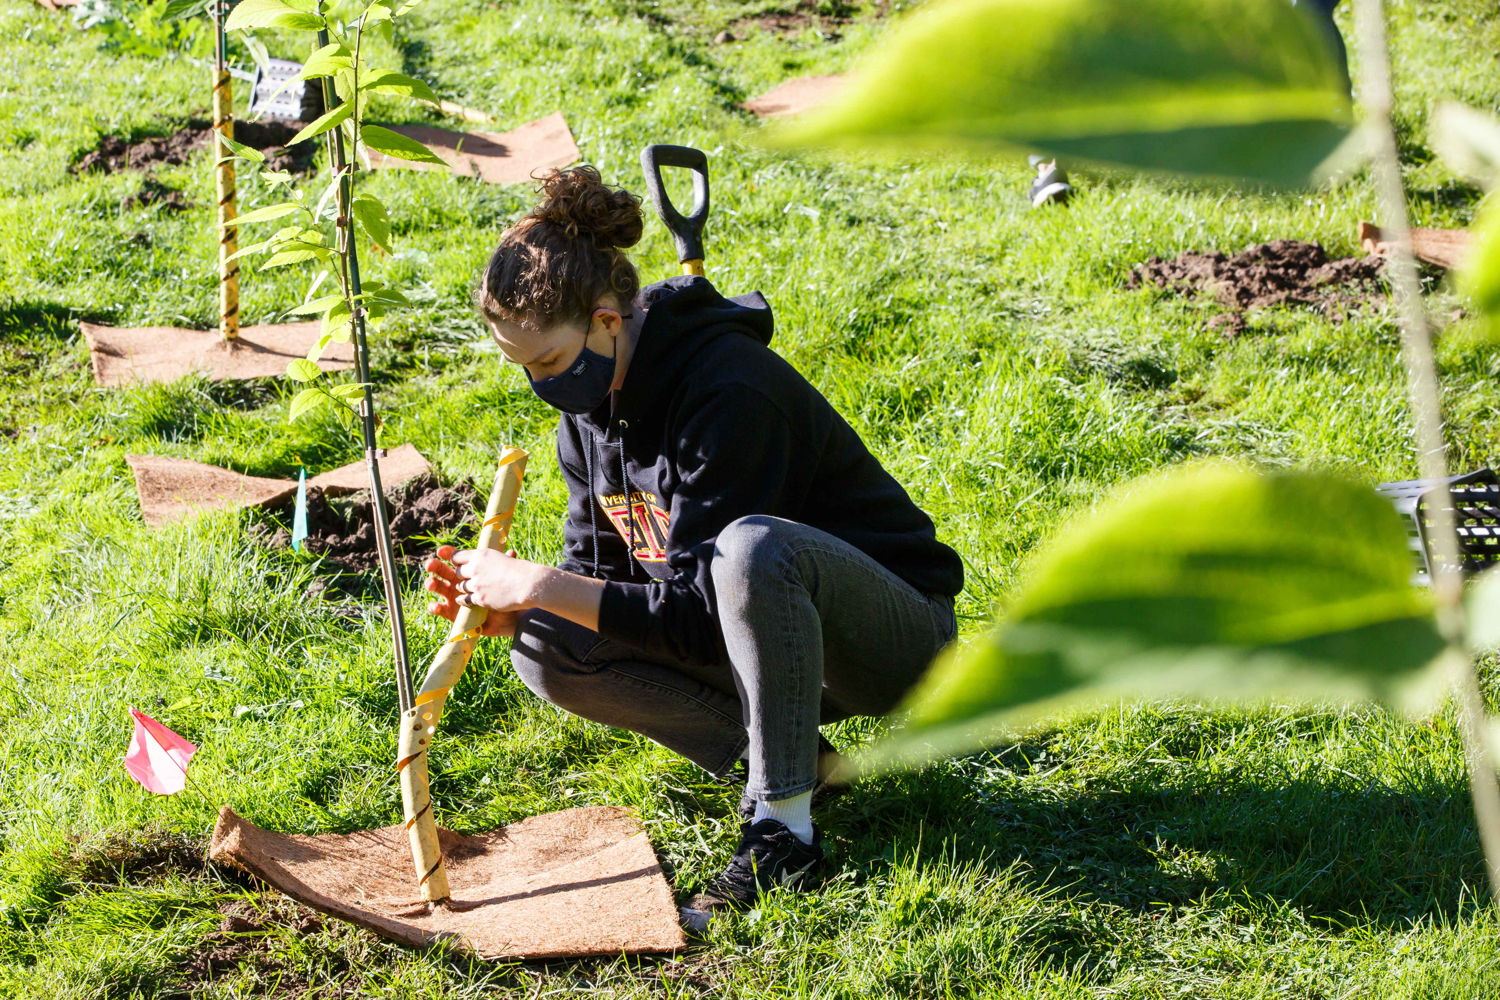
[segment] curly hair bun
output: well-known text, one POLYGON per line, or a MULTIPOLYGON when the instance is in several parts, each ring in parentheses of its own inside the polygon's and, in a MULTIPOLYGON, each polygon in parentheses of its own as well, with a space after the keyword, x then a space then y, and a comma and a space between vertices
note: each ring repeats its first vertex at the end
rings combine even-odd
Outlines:
POLYGON ((563 170, 553 170, 541 179, 541 200, 529 214, 530 218, 557 227, 569 238, 590 237, 598 249, 627 248, 637 243, 643 235, 643 219, 639 198, 624 190, 607 187, 595 167, 584 165, 563 170))

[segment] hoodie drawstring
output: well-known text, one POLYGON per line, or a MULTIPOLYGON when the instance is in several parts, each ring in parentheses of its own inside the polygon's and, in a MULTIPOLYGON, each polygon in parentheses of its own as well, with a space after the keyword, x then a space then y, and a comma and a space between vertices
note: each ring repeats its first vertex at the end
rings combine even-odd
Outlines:
POLYGON ((584 454, 589 483, 589 494, 588 505, 592 544, 592 560, 593 564, 592 577, 597 578, 601 577, 599 550, 599 539, 596 520, 596 507, 598 503, 595 481, 593 457, 593 449, 589 448, 584 454))
POLYGON ((631 578, 635 575, 634 513, 632 484, 629 477, 623 435, 628 426, 627 421, 621 420, 617 424, 620 432, 620 462, 622 481, 626 503, 627 522, 627 545, 631 578))

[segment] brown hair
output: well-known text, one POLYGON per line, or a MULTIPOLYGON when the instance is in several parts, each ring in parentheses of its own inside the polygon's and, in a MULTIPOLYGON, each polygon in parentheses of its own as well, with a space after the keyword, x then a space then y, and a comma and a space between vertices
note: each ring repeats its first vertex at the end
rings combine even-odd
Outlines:
POLYGON ((644 230, 639 198, 626 191, 607 187, 595 167, 585 165, 563 170, 553 170, 541 178, 539 204, 505 232, 481 275, 474 301, 487 320, 513 323, 534 330, 587 317, 602 297, 610 294, 627 310, 639 290, 639 276, 623 249, 638 243, 644 230))

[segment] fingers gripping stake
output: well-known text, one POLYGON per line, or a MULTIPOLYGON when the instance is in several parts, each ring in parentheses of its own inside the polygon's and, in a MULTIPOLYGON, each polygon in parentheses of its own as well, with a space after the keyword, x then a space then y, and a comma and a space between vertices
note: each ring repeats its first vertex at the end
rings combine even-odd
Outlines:
MULTIPOLYGON (((397 767, 400 776, 405 820, 417 879, 423 898, 434 903, 449 898, 450 891, 431 803, 427 754, 449 692, 465 670, 489 610, 465 606, 456 615, 447 640, 437 652, 411 708, 402 714, 397 767)), ((511 521, 521 488, 528 452, 506 447, 501 456, 476 547, 503 551, 507 546, 511 521)))

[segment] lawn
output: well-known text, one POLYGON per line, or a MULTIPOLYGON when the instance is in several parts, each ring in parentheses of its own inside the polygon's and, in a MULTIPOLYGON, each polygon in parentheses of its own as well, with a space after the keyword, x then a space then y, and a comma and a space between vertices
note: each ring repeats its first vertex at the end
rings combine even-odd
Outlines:
MULTIPOLYGON (((200 856, 219 804, 283 832, 351 831, 400 821, 394 762, 397 708, 378 585, 339 600, 307 596, 324 572, 317 561, 256 543, 250 513, 210 514, 156 531, 143 527, 125 454, 172 455, 281 478, 357 460, 359 444, 332 421, 288 424, 285 383, 218 385, 201 380, 124 390, 96 388, 77 323, 212 325, 216 311, 209 155, 155 173, 195 208, 124 207, 143 175, 69 172, 103 134, 162 135, 209 107, 208 70, 186 58, 154 59, 101 50, 102 37, 26 0, 0 0, 0 878, 0 993, 17 997, 602 997, 1489 998, 1500 995, 1500 928, 1486 895, 1453 710, 1408 720, 1376 708, 1115 704, 1037 723, 989 751, 860 784, 821 817, 838 874, 817 894, 775 894, 678 958, 497 965, 404 950, 347 925, 311 925, 200 856), (120 767, 134 705, 198 742, 193 794, 149 796, 120 767), (264 926, 239 962, 203 963, 227 908, 264 926)), ((1080 171, 1078 199, 1064 209, 1030 210, 1025 161, 792 157, 759 149, 742 101, 791 76, 844 70, 906 4, 821 4, 825 16, 783 30, 755 18, 775 4, 684 0, 426 0, 384 61, 424 77, 444 97, 493 111, 506 127, 562 109, 586 158, 610 180, 640 190, 638 149, 651 141, 697 145, 709 153, 715 188, 706 271, 726 293, 762 289, 777 311, 776 348, 833 401, 965 558, 961 629, 971 636, 1007 601, 1036 545, 1132 476, 1210 454, 1335 471, 1369 484, 1417 475, 1392 308, 1372 305, 1337 322, 1306 308, 1265 309, 1231 340, 1207 326, 1215 305, 1125 288, 1130 266, 1151 256, 1295 237, 1354 255, 1356 223, 1375 214, 1367 175, 1321 191, 1254 194, 1080 171)), ((364 180, 392 208, 398 248, 366 271, 415 289, 416 308, 389 317, 373 336, 384 444, 416 443, 445 477, 487 484, 502 443, 534 453, 512 540, 530 558, 557 556, 565 489, 551 459, 554 415, 499 358, 468 299, 479 266, 531 191, 388 170, 364 180)), ((440 822, 467 833, 570 805, 619 804, 637 809, 681 892, 715 873, 736 841, 735 793, 647 740, 565 716, 532 696, 508 669, 505 642, 485 641, 453 697, 431 767, 440 822)), ((1467 225, 1481 196, 1431 154, 1424 124, 1434 100, 1451 96, 1494 112, 1500 102, 1500 13, 1484 0, 1390 0, 1401 134, 1416 224, 1467 225)), ((1432 278, 1454 467, 1472 470, 1500 456, 1500 351, 1458 318, 1459 302, 1432 278)), ((288 269, 245 276, 245 322, 279 321, 301 298, 303 281, 288 269)), ((416 660, 425 662, 443 638, 412 573, 404 581, 416 660)), ((635 259, 648 281, 676 272, 669 238, 653 219, 635 259)), ((831 729, 842 747, 870 739, 881 724, 861 720, 831 729)), ((244 207, 268 201, 267 184, 245 178, 244 207)))

